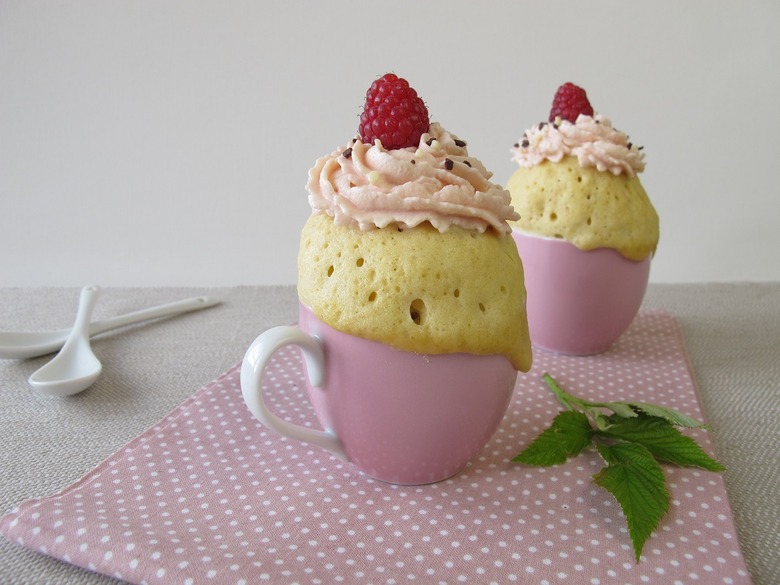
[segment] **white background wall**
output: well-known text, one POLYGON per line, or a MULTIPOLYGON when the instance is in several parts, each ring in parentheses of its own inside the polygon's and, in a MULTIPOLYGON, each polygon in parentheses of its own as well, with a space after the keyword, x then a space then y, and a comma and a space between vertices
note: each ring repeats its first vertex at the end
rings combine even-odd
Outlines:
POLYGON ((304 185, 312 161, 354 136, 365 91, 375 77, 391 70, 408 79, 430 106, 431 116, 466 141, 502 184, 514 169, 508 150, 525 128, 546 117, 557 85, 569 80, 586 87, 594 107, 645 147, 647 166, 642 179, 661 216, 662 237, 650 278, 655 282, 780 280, 780 1, 743 2, 716 0, 476 2, 472 0, 290 1, 0 0, 0 285, 217 285, 294 283, 299 230, 309 212, 304 185))

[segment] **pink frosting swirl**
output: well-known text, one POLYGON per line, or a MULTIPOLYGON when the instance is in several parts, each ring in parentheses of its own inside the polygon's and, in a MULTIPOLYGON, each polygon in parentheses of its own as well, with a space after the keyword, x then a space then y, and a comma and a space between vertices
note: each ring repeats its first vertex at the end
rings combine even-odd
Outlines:
POLYGON ((431 123, 428 133, 422 134, 418 147, 386 150, 378 139, 373 145, 354 140, 350 146, 340 147, 330 155, 319 158, 309 173, 307 187, 310 205, 315 213, 325 213, 333 217, 335 225, 352 226, 365 231, 394 224, 401 228, 410 228, 427 221, 442 233, 454 225, 482 232, 491 227, 500 234, 508 234, 512 231, 507 221, 519 219, 512 206, 509 192, 489 180, 492 175, 479 160, 469 157, 465 143, 446 131, 437 123, 431 123))
POLYGON ((513 158, 521 167, 531 167, 547 160, 558 162, 567 155, 576 157, 582 167, 595 167, 600 171, 609 171, 616 175, 624 173, 630 176, 643 171, 645 167, 644 154, 641 149, 630 143, 627 135, 615 129, 609 119, 599 114, 592 117, 580 114, 574 124, 566 120, 540 124, 526 131, 520 141, 512 148, 513 158))

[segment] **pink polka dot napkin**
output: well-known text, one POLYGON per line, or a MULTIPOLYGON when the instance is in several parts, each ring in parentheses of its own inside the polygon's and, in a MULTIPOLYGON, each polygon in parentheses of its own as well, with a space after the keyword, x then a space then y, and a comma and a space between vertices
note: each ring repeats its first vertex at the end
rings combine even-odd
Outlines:
MULTIPOLYGON (((2 519, 2 532, 15 543, 82 567, 134 583, 196 584, 317 583, 398 583, 679 584, 749 584, 721 475, 712 472, 666 467, 673 505, 636 564, 620 508, 610 495, 590 482, 602 463, 592 451, 561 466, 539 470, 509 460, 550 423, 560 407, 540 378, 547 371, 565 388, 588 399, 657 401, 701 420, 702 416, 679 327, 673 317, 662 311, 644 311, 611 350, 595 357, 569 357, 536 351, 533 371, 519 375, 513 401, 501 426, 479 457, 461 474, 440 483, 410 488, 374 481, 320 449, 280 437, 257 422, 242 403, 237 366, 207 385, 158 423, 70 487, 51 497, 27 501, 2 519)), ((297 350, 288 348, 276 354, 265 378, 275 412, 300 424, 318 425, 306 398, 297 350)), ((706 432, 693 433, 708 451, 713 450, 706 432)))

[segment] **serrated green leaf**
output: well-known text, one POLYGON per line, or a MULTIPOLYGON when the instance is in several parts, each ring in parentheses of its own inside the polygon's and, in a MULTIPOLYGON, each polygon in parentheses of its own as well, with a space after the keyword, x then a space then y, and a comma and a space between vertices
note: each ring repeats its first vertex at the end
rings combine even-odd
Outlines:
POLYGON ((643 412, 648 415, 664 419, 674 425, 689 428, 707 428, 707 425, 671 408, 658 405, 639 402, 627 402, 624 404, 643 412))
POLYGON ((609 425, 598 432, 603 436, 614 438, 642 445, 651 452, 656 459, 684 467, 697 467, 712 471, 720 471, 724 469, 722 465, 707 454, 692 438, 682 434, 674 425, 667 420, 641 413, 638 417, 629 419, 613 415, 607 418, 609 425))
POLYGON ((525 449, 512 459, 513 461, 541 467, 545 467, 563 463, 569 458, 577 455, 590 444, 594 432, 585 414, 574 411, 564 411, 557 415, 550 426, 546 429, 525 449))
POLYGON ((608 465, 592 477, 594 482, 614 496, 624 512, 637 563, 640 558, 644 544, 657 527, 661 519, 668 512, 670 497, 666 485, 663 471, 647 448, 635 443, 620 443, 612 445, 598 445, 598 450, 608 465))

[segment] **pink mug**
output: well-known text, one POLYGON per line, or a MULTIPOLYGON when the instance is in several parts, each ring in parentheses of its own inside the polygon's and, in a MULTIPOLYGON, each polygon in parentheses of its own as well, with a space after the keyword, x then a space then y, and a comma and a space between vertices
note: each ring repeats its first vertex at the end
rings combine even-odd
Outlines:
POLYGON ((353 336, 333 329, 318 319, 309 308, 301 304, 298 326, 282 326, 269 329, 256 338, 245 354, 241 370, 241 387, 244 400, 252 414, 265 425, 284 436, 323 447, 342 460, 350 462, 370 477, 394 484, 413 485, 441 481, 461 471, 490 439, 506 412, 518 374, 507 358, 500 355, 443 354, 429 355, 402 351, 380 343, 353 336), (268 409, 263 396, 263 371, 274 352, 286 345, 297 345, 302 351, 306 374, 306 388, 323 430, 308 428, 283 420, 268 409))
POLYGON ((627 259, 615 250, 606 248, 584 251, 564 240, 526 234, 514 229, 513 234, 523 264, 527 294, 527 310, 530 339, 535 347, 564 354, 585 355, 600 353, 609 348, 629 326, 639 310, 647 287, 651 257, 639 262, 627 259))

